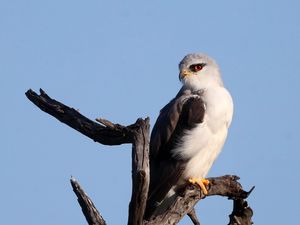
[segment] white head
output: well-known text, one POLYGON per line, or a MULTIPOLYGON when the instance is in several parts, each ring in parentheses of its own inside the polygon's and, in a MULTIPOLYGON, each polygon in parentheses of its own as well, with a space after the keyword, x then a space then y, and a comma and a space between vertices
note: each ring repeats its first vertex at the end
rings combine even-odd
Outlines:
POLYGON ((220 73, 219 68, 216 62, 211 58, 204 54, 200 53, 195 53, 193 54, 189 54, 185 56, 179 64, 179 68, 180 72, 179 77, 180 80, 186 88, 194 90, 198 90, 207 88, 210 86, 217 86, 215 85, 223 86, 223 84, 220 73))

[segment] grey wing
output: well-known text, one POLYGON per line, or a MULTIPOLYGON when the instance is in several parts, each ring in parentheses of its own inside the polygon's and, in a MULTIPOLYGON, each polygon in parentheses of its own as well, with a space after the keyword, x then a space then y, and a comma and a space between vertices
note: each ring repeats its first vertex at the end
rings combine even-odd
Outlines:
POLYGON ((179 159, 172 156, 172 150, 180 138, 186 130, 190 130, 203 121, 205 110, 204 102, 202 100, 200 96, 194 95, 181 95, 174 99, 162 109, 153 129, 151 134, 150 147, 150 183, 147 207, 145 215, 150 216, 158 203, 162 201, 171 188, 175 185, 181 176, 186 164, 186 160, 179 159))

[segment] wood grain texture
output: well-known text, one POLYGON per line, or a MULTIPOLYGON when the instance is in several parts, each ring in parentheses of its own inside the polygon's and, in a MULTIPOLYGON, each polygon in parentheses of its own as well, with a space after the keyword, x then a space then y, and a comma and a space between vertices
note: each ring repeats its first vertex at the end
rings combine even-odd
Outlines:
POLYGON ((118 145, 126 143, 132 143, 132 138, 127 127, 122 125, 116 124, 111 123, 111 126, 105 126, 108 124, 101 124, 93 121, 87 118, 81 114, 73 108, 67 106, 62 103, 51 98, 41 89, 39 95, 30 89, 25 93, 28 99, 43 111, 51 115, 63 123, 69 126, 95 141, 105 145, 118 145))
POLYGON ((129 206, 129 210, 128 225, 134 224, 137 225, 143 225, 143 220, 148 194, 150 173, 149 168, 149 131, 150 127, 148 117, 144 120, 140 119, 135 123, 138 127, 134 132, 133 138, 134 136, 132 151, 132 195, 131 200, 129 206))
POLYGON ((78 199, 78 203, 80 204, 82 211, 89 225, 106 225, 106 223, 105 221, 98 211, 94 205, 92 201, 87 195, 81 187, 79 183, 72 177, 70 181, 74 192, 76 195, 78 199))
MULTIPOLYGON (((244 199, 248 197, 252 190, 252 189, 248 192, 244 191, 241 185, 237 180, 240 179, 236 176, 226 175, 219 177, 211 178, 207 178, 210 182, 208 189, 208 195, 204 195, 201 190, 197 186, 193 185, 188 185, 182 188, 182 192, 176 199, 169 209, 165 213, 155 217, 150 218, 150 220, 145 222, 146 225, 152 225, 159 224, 163 225, 168 224, 176 224, 188 213, 192 211, 196 203, 200 200, 205 198, 205 197, 217 195, 227 197, 234 200, 234 201, 243 202, 244 206, 240 205, 237 205, 238 209, 234 209, 232 213, 232 217, 236 217, 237 220, 241 221, 250 222, 248 223, 241 223, 241 225, 246 225, 251 224, 252 210, 248 207, 244 207, 246 202, 244 199), (248 215, 247 219, 245 215, 248 215)), ((234 225, 234 222, 229 225, 234 225)))

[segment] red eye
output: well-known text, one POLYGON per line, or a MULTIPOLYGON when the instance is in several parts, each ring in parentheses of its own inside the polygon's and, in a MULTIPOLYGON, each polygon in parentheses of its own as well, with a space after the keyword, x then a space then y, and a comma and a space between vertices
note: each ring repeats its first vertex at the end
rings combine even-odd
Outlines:
POLYGON ((198 72, 198 71, 202 70, 205 65, 206 64, 201 64, 203 63, 199 64, 194 64, 190 66, 190 70, 194 72, 198 72))
POLYGON ((196 65, 195 68, 196 71, 198 71, 202 69, 204 67, 200 65, 196 65))

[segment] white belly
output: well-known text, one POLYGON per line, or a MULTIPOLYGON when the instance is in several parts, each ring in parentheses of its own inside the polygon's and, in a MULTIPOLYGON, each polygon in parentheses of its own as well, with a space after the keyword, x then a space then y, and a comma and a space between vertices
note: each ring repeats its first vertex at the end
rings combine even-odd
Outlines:
MULTIPOLYGON (((211 132, 208 136, 209 136, 206 143, 201 148, 197 148, 197 142, 193 142, 193 146, 189 147, 192 148, 195 153, 190 159, 187 164, 182 178, 186 180, 186 179, 191 178, 196 178, 200 179, 205 177, 210 169, 213 163, 221 151, 227 136, 227 127, 224 126, 222 130, 221 128, 217 133, 212 134, 211 132)), ((201 129, 201 126, 200 128, 197 129, 201 129)))
POLYGON ((213 163, 219 154, 223 146, 227 136, 228 128, 231 122, 233 111, 233 105, 231 97, 226 89, 218 87, 205 92, 203 97, 206 107, 204 121, 193 129, 186 132, 183 136, 181 140, 173 151, 173 155, 176 157, 188 160, 185 170, 182 179, 195 178, 202 178, 206 176, 213 163))

